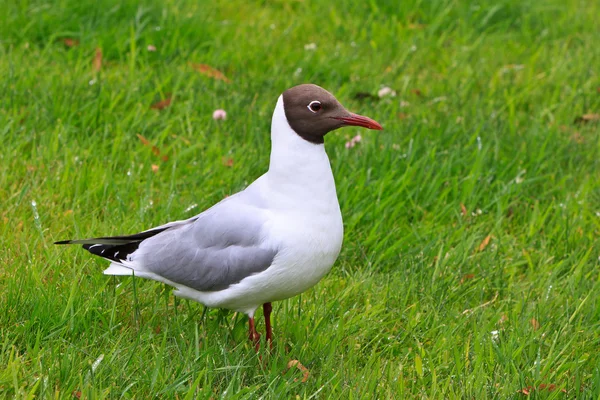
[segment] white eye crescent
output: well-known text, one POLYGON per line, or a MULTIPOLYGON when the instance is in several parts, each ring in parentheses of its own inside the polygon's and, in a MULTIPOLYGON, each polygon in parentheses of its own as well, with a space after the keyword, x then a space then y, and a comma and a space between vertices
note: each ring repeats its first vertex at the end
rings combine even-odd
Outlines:
POLYGON ((307 107, 311 112, 316 113, 320 111, 322 107, 321 103, 320 102, 315 100, 316 101, 311 101, 307 107))

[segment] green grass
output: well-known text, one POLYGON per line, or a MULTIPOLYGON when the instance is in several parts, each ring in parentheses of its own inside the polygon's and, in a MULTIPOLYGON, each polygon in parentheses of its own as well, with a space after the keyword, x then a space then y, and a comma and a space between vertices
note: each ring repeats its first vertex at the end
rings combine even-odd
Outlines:
POLYGON ((420 1, 230 1, 217 6, 207 1, 27 1, 1 0, 0 13, 0 396, 6 398, 71 398, 74 393, 86 398, 522 398, 519 390, 532 386, 530 398, 600 398, 600 122, 574 122, 581 114, 600 113, 600 2, 586 1, 420 1), (103 276, 104 262, 77 248, 54 247, 52 241, 69 238, 131 233, 172 220, 189 217, 256 179, 268 166, 270 117, 277 97, 286 88, 307 81, 329 88, 348 108, 379 120, 386 129, 380 133, 347 128, 328 135, 326 144, 336 178, 346 233, 343 250, 331 273, 318 286, 300 296, 274 305, 275 352, 259 359, 246 339, 246 317, 174 298, 170 288, 154 282, 103 276), (230 84, 200 75, 189 63, 208 63, 232 79, 230 84), (376 93, 383 85, 396 89, 397 97, 356 100, 356 92, 376 93), (295 358, 311 371, 305 384, 298 369, 286 370, 286 364, 295 358), (135 135, 144 135, 169 160, 163 161, 135 135), (171 94, 172 106, 159 111, 149 107, 171 94), (100 72, 91 67, 96 47, 104 54, 100 72), (228 120, 217 122, 210 117, 216 108, 227 109, 228 120), (344 143, 360 131, 363 141, 347 150, 344 143), (78 39, 79 46, 66 47, 64 38, 78 39))

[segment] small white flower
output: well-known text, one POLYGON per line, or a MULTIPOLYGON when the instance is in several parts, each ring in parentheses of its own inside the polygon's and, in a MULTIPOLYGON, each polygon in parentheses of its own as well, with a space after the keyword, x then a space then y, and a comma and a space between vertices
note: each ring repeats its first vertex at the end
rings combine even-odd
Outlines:
POLYGON ((221 109, 218 109, 214 111, 212 116, 214 120, 225 120, 227 115, 225 110, 221 109))
POLYGON ((295 78, 296 77, 300 76, 303 70, 300 66, 299 69, 298 67, 294 73, 295 78))
POLYGON ((514 180, 516 184, 521 184, 524 180, 524 176, 526 172, 526 170, 521 170, 515 178, 514 180))
POLYGON ((495 331, 491 331, 491 336, 493 341, 497 341, 499 337, 499 331, 497 330, 493 330, 495 331))
POLYGON ((378 92, 378 96, 381 98, 384 97, 389 96, 393 97, 396 96, 396 92, 392 89, 386 86, 386 87, 381 88, 378 92))
POLYGON ((316 50, 317 46, 315 43, 308 43, 310 44, 305 44, 304 47, 305 50, 311 50, 309 51, 316 50))
POLYGON ((155 46, 153 45, 148 45, 147 48, 147 50, 151 52, 155 52, 157 50, 155 46))
POLYGON ((523 69, 524 69, 525 66, 521 64, 513 64, 509 65, 502 67, 501 72, 503 74, 505 74, 511 71, 519 71, 523 69))
POLYGON ((347 149, 352 148, 358 143, 361 142, 362 138, 361 135, 357 135, 344 144, 347 149))

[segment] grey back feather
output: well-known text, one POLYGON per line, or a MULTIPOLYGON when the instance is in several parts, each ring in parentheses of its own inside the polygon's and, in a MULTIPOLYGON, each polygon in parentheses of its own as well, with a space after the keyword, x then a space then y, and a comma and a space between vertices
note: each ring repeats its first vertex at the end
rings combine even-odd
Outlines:
POLYGON ((247 190, 224 200, 199 215, 185 224, 169 229, 143 241, 136 252, 132 254, 131 261, 140 264, 144 270, 148 270, 173 282, 181 284, 200 291, 215 291, 224 289, 251 275, 265 270, 270 266, 277 253, 277 249, 269 247, 264 241, 262 235, 264 225, 267 219, 265 212, 255 201, 247 201, 252 192, 247 190))

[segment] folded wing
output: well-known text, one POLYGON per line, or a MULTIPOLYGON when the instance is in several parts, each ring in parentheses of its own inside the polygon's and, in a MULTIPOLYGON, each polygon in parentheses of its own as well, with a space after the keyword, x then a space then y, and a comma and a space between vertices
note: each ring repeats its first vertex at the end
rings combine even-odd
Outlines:
POLYGON ((194 218, 161 226, 133 235, 60 242, 58 244, 82 244, 90 252, 110 260, 114 263, 132 270, 139 275, 159 280, 165 280, 201 291, 212 291, 221 290, 239 282, 246 277, 265 270, 272 264, 278 249, 264 240, 264 230, 267 219, 264 209, 231 198, 218 204, 194 218))

